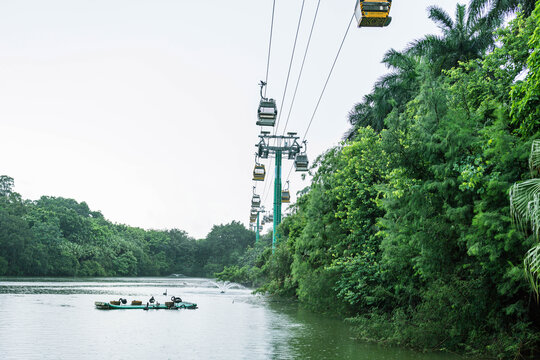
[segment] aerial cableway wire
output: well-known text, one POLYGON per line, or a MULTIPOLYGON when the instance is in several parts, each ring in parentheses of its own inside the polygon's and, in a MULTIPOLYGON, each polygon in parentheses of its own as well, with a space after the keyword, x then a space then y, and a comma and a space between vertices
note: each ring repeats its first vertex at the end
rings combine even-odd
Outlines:
POLYGON ((281 114, 283 107, 287 91, 289 79, 295 52, 297 41, 298 36, 302 18, 304 8, 305 0, 303 0, 299 17, 296 33, 292 51, 288 70, 285 86, 280 107, 280 109, 278 117, 275 128, 274 129, 274 136, 277 132, 278 127, 279 129, 279 123, 281 118, 281 114))
MULTIPOLYGON (((267 65, 266 70, 265 83, 268 83, 269 69, 271 50, 272 43, 273 29, 274 21, 275 9, 275 5, 276 1, 274 0, 273 2, 272 13, 271 24, 270 35, 268 52, 267 59, 267 65)), ((264 97, 266 97, 266 92, 267 88, 265 87, 264 97)))
POLYGON ((305 62, 311 41, 312 36, 317 17, 321 0, 318 1, 315 13, 307 43, 302 62, 300 70, 291 103, 284 128, 282 135, 285 135, 287 127, 293 107, 301 78, 305 62))
MULTIPOLYGON (((274 131, 274 135, 276 134, 278 129, 282 111, 287 91, 289 79, 295 52, 299 31, 302 19, 305 2, 305 0, 303 0, 300 13, 296 31, 295 38, 291 55, 285 86, 283 95, 281 103, 278 117, 274 131)), ((265 189, 263 193, 264 201, 266 201, 271 186, 267 188, 265 183, 265 189)), ((272 175, 272 181, 268 182, 271 183, 274 179, 275 175, 272 175)))
MULTIPOLYGON (((272 12, 271 21, 270 33, 268 50, 267 61, 266 72, 265 79, 265 83, 268 83, 269 71, 269 67, 271 55, 272 42, 273 34, 273 30, 275 14, 275 8, 276 0, 273 0, 272 12)), ((265 87, 264 93, 264 97, 266 97, 266 95, 267 87, 265 87)), ((255 186, 257 189, 257 183, 256 181, 255 186)), ((262 131, 262 126, 261 129, 262 131)))
MULTIPOLYGON (((306 139, 307 134, 310 128, 319 106, 333 71, 335 66, 338 59, 344 43, 349 31, 351 25, 354 18, 354 13, 353 13, 348 24, 346 31, 344 35, 337 53, 322 90, 314 110, 310 120, 303 137, 302 142, 306 139)), ((292 165, 288 174, 287 179, 288 181, 292 170, 292 165)))

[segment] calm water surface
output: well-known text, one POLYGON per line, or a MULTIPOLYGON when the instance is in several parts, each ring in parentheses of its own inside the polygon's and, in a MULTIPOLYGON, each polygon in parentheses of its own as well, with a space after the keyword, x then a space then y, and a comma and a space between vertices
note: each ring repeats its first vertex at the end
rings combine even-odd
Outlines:
POLYGON ((293 304, 272 302, 267 297, 251 295, 251 290, 238 286, 231 287, 223 293, 216 283, 208 279, 190 278, 36 279, 0 279, 0 359, 266 359, 347 359, 382 360, 456 360, 455 356, 435 354, 420 354, 406 350, 382 347, 353 340, 347 326, 340 321, 319 316, 299 309, 293 304), (183 300, 198 303, 199 310, 95 310, 94 301, 116 300, 121 297, 146 301, 153 295, 160 303, 168 300, 173 295, 180 296, 183 300), (162 296, 166 289, 168 296, 162 296))

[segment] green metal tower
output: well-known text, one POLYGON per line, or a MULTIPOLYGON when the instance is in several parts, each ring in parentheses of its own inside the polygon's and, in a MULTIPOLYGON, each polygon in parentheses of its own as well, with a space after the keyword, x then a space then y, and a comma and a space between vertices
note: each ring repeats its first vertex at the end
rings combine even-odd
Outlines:
POLYGON ((275 150, 275 172, 274 195, 273 222, 273 232, 272 249, 274 252, 279 236, 277 229, 278 226, 281 222, 281 212, 282 208, 281 197, 281 172, 282 154, 282 150, 275 150))
POLYGON ((298 142, 299 137, 293 132, 288 132, 286 136, 272 135, 267 131, 262 131, 260 135, 259 134, 260 142, 256 145, 258 148, 258 156, 263 159, 268 158, 270 154, 275 154, 275 172, 273 222, 273 234, 272 249, 274 251, 279 239, 278 227, 281 222, 281 209, 282 201, 281 197, 282 185, 281 173, 283 155, 287 154, 287 159, 294 160, 296 156, 300 151, 301 147, 298 142))
POLYGON ((260 237, 260 221, 259 223, 260 212, 257 213, 256 228, 256 245, 259 241, 260 237))

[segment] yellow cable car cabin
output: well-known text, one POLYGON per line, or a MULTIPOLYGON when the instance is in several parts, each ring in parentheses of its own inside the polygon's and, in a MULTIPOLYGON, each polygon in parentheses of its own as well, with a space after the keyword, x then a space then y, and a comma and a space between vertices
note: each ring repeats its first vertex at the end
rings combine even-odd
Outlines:
POLYGON ((290 203, 290 198, 289 185, 289 181, 286 182, 287 185, 285 189, 282 189, 281 194, 281 202, 284 203, 290 203))
POLYGON ((392 0, 372 0, 368 1, 364 0, 357 0, 355 11, 355 16, 358 23, 358 27, 384 27, 389 25, 391 21, 391 17, 389 16, 392 0))
POLYGON ((256 181, 264 181, 265 179, 265 166, 262 164, 256 164, 254 169, 253 172, 253 180, 256 181))
POLYGON ((283 190, 281 193, 281 202, 284 203, 290 203, 290 194, 289 190, 283 190))

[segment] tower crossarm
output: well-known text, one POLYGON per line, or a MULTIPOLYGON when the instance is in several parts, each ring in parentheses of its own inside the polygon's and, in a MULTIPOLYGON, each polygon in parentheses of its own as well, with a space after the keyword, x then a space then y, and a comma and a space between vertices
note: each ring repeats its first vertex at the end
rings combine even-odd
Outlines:
POLYGON ((259 135, 260 140, 258 144, 254 145, 262 151, 267 152, 275 155, 277 151, 285 154, 295 155, 300 152, 301 148, 300 144, 298 143, 299 137, 294 133, 289 133, 286 135, 271 135, 268 133, 263 133, 259 135))

